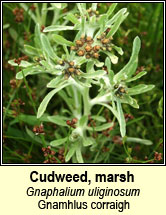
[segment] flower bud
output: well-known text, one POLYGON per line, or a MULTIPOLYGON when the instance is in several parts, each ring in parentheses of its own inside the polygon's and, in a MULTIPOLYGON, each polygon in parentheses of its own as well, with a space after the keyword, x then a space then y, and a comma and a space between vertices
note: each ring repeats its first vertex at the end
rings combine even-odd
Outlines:
POLYGON ((83 51, 85 50, 81 50, 77 51, 77 53, 79 56, 83 56, 85 52, 83 51))
POLYGON ((69 62, 70 66, 74 66, 74 62, 72 61, 69 62))
POLYGON ((90 45, 86 45, 85 48, 86 51, 89 52, 93 49, 92 48, 90 45))
POLYGON ((83 42, 80 40, 76 40, 76 45, 81 46, 83 46, 83 42))

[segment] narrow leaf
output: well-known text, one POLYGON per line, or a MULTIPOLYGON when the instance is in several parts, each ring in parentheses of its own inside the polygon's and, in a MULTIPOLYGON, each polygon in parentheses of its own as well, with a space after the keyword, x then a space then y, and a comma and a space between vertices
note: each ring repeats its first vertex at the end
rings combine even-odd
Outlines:
POLYGON ((130 95, 126 95, 121 99, 120 99, 122 103, 126 103, 132 106, 133 107, 138 109, 139 107, 139 106, 136 100, 129 96, 130 95))
POLYGON ((67 83, 53 90, 47 94, 47 95, 41 103, 38 109, 37 118, 40 118, 43 114, 44 113, 49 102, 54 95, 60 90, 69 85, 69 83, 67 83))
POLYGON ((118 57, 113 54, 113 53, 106 51, 101 51, 104 53, 108 56, 109 56, 110 59, 113 64, 117 64, 118 62, 118 57))
POLYGON ((58 86, 62 79, 62 76, 57 76, 57 77, 51 80, 47 85, 48 88, 56 88, 58 86))
POLYGON ((98 103, 98 104, 106 107, 113 113, 115 117, 119 120, 119 118, 117 110, 116 110, 109 105, 104 103, 98 103))
POLYGON ((112 3, 107 12, 107 15, 110 16, 112 14, 115 9, 117 5, 117 3, 112 3))
POLYGON ((35 29, 35 39, 34 39, 36 47, 41 48, 42 48, 41 37, 40 39, 41 35, 40 26, 39 24, 36 24, 35 29))
POLYGON ((123 111, 122 108, 121 103, 119 99, 117 99, 117 109, 119 116, 118 118, 120 119, 118 120, 120 125, 120 129, 121 135, 123 138, 126 134, 126 124, 123 111))
POLYGON ((13 60, 9 60, 8 63, 13 66, 18 66, 18 64, 14 62, 14 58, 13 60))
POLYGON ((37 54, 41 51, 40 50, 29 45, 24 45, 25 52, 30 55, 35 55, 33 56, 39 55, 37 54))
POLYGON ((111 62, 109 57, 107 57, 105 61, 105 64, 108 70, 108 73, 111 69, 111 62))
POLYGON ((66 122, 62 117, 57 115, 58 116, 48 116, 47 119, 51 122, 61 126, 67 126, 66 122))
POLYGON ((136 80, 147 74, 147 72, 145 71, 143 71, 139 73, 133 77, 125 81, 127 82, 131 82, 136 80))
POLYGON ((80 24, 79 20, 77 20, 79 19, 75 17, 72 13, 68 13, 66 17, 64 18, 70 21, 74 24, 80 24))
POLYGON ((153 85, 149 85, 142 84, 138 85, 132 88, 128 88, 128 95, 136 95, 147 92, 148 91, 152 90, 155 86, 153 85))
POLYGON ((98 126, 93 128, 91 127, 87 128, 88 130, 101 131, 105 130, 113 126, 115 124, 111 122, 112 123, 106 123, 100 126, 98 126))
POLYGON ((30 67, 25 69, 24 69, 16 74, 16 79, 23 79, 23 75, 25 77, 29 75, 33 75, 41 73, 43 73, 43 72, 40 68, 30 67))
POLYGON ((101 77, 106 74, 106 71, 102 70, 97 70, 97 71, 89 73, 81 73, 80 77, 83 77, 89 79, 89 78, 91 79, 95 78, 93 79, 101 77))
MULTIPOLYGON (((76 156, 78 163, 84 163, 81 151, 81 146, 79 146, 81 145, 77 146, 76 151, 76 156)), ((80 144, 80 143, 79 142, 79 144, 80 144)))
POLYGON ((106 119, 102 116, 95 115, 91 116, 91 118, 97 121, 102 122, 106 122, 106 119))
POLYGON ((83 4, 84 4, 86 3, 81 4, 83 3, 77 3, 77 6, 79 10, 81 15, 83 16, 84 14, 84 8, 83 4))
POLYGON ((19 66, 20 67, 28 67, 32 66, 32 64, 26 61, 22 60, 19 66))
POLYGON ((138 55, 140 50, 141 42, 139 38, 140 37, 136 37, 134 40, 133 45, 132 54, 129 61, 124 67, 124 68, 119 71, 121 72, 118 72, 114 77, 114 81, 116 82, 120 82, 118 81, 129 79, 135 72, 137 67, 138 61, 138 55))
POLYGON ((154 143, 152 141, 145 139, 131 137, 127 137, 126 140, 126 142, 132 142, 139 143, 145 145, 151 145, 154 143))
POLYGON ((122 48, 121 48, 117 46, 113 45, 113 48, 121 55, 123 55, 124 52, 123 52, 122 48))
POLYGON ((50 26, 45 28, 43 32, 47 32, 56 31, 71 30, 75 29, 74 28, 74 26, 68 26, 54 25, 55 26, 50 26))
POLYGON ((64 37, 60 36, 61 35, 54 34, 53 37, 54 41, 59 44, 64 45, 70 46, 74 46, 74 43, 65 39, 64 37))
POLYGON ((48 54, 50 58, 54 59, 58 58, 57 57, 54 52, 51 46, 47 36, 45 34, 41 34, 41 39, 43 50, 48 54))
POLYGON ((55 147, 56 147, 63 144, 67 141, 68 137, 65 138, 56 140, 50 142, 50 146, 55 147))
POLYGON ((83 141, 83 146, 87 147, 88 146, 93 145, 95 141, 94 140, 93 138, 84 138, 83 141))
POLYGON ((75 153, 76 151, 77 145, 75 145, 77 144, 73 145, 70 147, 68 152, 65 157, 65 161, 68 162, 75 153))
POLYGON ((125 13, 127 14, 120 14, 120 15, 117 20, 114 24, 113 26, 107 35, 107 38, 114 35, 119 28, 119 27, 124 20, 125 18, 126 20, 126 16, 127 17, 129 13, 125 13))

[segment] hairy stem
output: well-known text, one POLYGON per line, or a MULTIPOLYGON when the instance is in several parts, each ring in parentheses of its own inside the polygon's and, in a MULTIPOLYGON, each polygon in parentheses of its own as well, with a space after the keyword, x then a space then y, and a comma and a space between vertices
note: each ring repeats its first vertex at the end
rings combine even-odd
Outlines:
POLYGON ((88 115, 86 116, 90 115, 91 106, 90 103, 89 92, 89 88, 85 88, 83 93, 83 97, 84 109, 84 115, 88 115))
POLYGON ((73 114, 74 114, 76 118, 80 119, 81 117, 81 108, 80 107, 81 105, 79 101, 78 95, 78 91, 76 87, 74 86, 72 86, 74 96, 75 108, 73 112, 73 114))

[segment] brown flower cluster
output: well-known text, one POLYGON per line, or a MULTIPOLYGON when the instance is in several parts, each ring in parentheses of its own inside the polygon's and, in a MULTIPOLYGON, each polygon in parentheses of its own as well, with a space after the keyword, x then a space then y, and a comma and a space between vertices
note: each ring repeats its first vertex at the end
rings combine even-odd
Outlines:
POLYGON ((31 12, 32 11, 35 11, 36 9, 36 7, 33 3, 30 7, 31 12))
POLYGON ((55 157, 56 153, 53 149, 52 151, 50 146, 47 147, 43 147, 42 150, 44 154, 44 157, 46 157, 46 160, 42 163, 58 163, 58 159, 61 163, 65 163, 64 150, 64 148, 59 149, 57 156, 57 158, 55 157))
POLYGON ((105 31, 107 32, 103 32, 100 36, 97 37, 97 41, 98 39, 101 43, 101 49, 104 51, 112 51, 111 43, 113 38, 111 37, 107 38, 107 34, 110 30, 111 29, 107 30, 105 31))
POLYGON ((76 51, 77 51, 77 55, 80 56, 85 56, 87 59, 92 58, 98 59, 100 55, 99 56, 99 51, 101 47, 98 45, 92 46, 92 45, 94 41, 91 36, 84 37, 86 36, 81 36, 80 40, 76 40, 76 42, 75 40, 76 46, 71 46, 71 50, 76 51))
POLYGON ((67 80, 71 75, 74 79, 75 76, 79 76, 81 73, 79 69, 80 69, 80 66, 78 65, 74 65, 76 64, 72 61, 69 62, 67 61, 60 60, 59 63, 61 66, 64 66, 64 71, 63 69, 64 78, 67 80))
POLYGON ((13 11, 13 13, 15 17, 15 21, 18 23, 20 23, 24 21, 24 12, 23 8, 18 9, 20 8, 15 8, 13 11))
POLYGON ((122 142, 122 138, 119 136, 114 136, 112 139, 112 140, 114 143, 115 144, 122 145, 123 143, 122 142))
POLYGON ((28 42, 30 41, 31 33, 29 32, 25 32, 23 33, 24 37, 24 40, 28 42))
POLYGON ((137 68, 136 75, 145 70, 145 67, 143 66, 141 66, 137 68))
POLYGON ((24 107, 25 104, 20 98, 18 99, 14 99, 12 103, 11 104, 12 107, 17 106, 17 107, 21 105, 23 105, 24 107))
POLYGON ((124 114, 125 120, 126 122, 131 119, 131 120, 134 119, 134 116, 130 114, 126 114, 128 113, 124 114))
POLYGON ((28 60, 28 56, 24 55, 26 56, 19 57, 18 59, 14 59, 14 62, 18 64, 19 66, 22 60, 27 61, 28 60))
POLYGON ((38 126, 34 126, 33 128, 33 132, 36 134, 34 135, 45 134, 44 129, 44 128, 43 124, 42 124, 38 126))
POLYGON ((60 148, 58 152, 58 159, 62 162, 60 163, 65 163, 64 150, 65 152, 64 148, 60 148))
POLYGON ((162 153, 156 152, 154 154, 154 160, 158 161, 162 160, 162 153))
POLYGON ((114 130, 113 129, 113 126, 103 131, 102 132, 103 135, 107 137, 111 136, 110 135, 110 131, 114 130))
POLYGON ((44 154, 44 157, 46 157, 46 160, 42 163, 57 163, 57 161, 55 157, 56 152, 53 150, 52 151, 50 146, 46 147, 43 147, 42 150, 44 154))
POLYGON ((77 128, 76 127, 75 123, 76 124, 78 120, 77 118, 73 118, 71 121, 69 120, 66 121, 66 124, 73 128, 77 128))
POLYGON ((17 86, 16 79, 12 79, 11 81, 10 79, 10 84, 11 88, 15 89, 17 86))
POLYGON ((23 114, 24 110, 24 109, 20 107, 22 106, 26 105, 25 104, 20 98, 18 99, 14 99, 11 104, 12 110, 12 114, 14 117, 18 116, 21 111, 23 114))

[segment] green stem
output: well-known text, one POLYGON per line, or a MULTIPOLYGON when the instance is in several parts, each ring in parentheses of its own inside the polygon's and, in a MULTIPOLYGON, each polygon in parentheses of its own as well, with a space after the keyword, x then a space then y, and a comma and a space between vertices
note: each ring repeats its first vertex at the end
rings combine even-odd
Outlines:
POLYGON ((100 148, 97 153, 93 161, 93 163, 96 163, 98 157, 101 151, 101 150, 103 147, 105 143, 106 142, 103 142, 100 147, 100 148))
POLYGON ((72 86, 73 93, 74 97, 74 104, 75 102, 74 106, 74 110, 72 111, 74 116, 79 119, 81 116, 81 105, 79 101, 79 97, 78 93, 79 93, 77 88, 74 86, 72 86))
POLYGON ((102 112, 104 108, 104 106, 102 106, 97 114, 98 117, 102 112))
POLYGON ((40 136, 43 144, 43 147, 47 147, 47 144, 46 144, 44 135, 41 134, 40 136))
POLYGON ((7 114, 9 109, 12 102, 15 97, 15 96, 18 91, 20 86, 19 87, 15 89, 11 97, 5 110, 5 111, 3 119, 3 125, 4 125, 6 117, 7 114))
POLYGON ((128 157, 131 162, 132 158, 126 147, 124 138, 122 141, 123 143, 124 150, 128 157))
POLYGON ((55 8, 54 10, 54 14, 53 19, 51 25, 55 25, 56 24, 58 19, 59 19, 59 16, 60 10, 59 10, 55 8))
POLYGON ((43 3, 41 14, 42 16, 42 25, 44 25, 45 26, 47 14, 47 3, 43 3))
POLYGON ((25 77, 23 71, 22 71, 24 82, 26 86, 27 92, 32 104, 35 114, 37 115, 37 112, 35 104, 32 97, 31 92, 25 77))
POLYGON ((91 106, 89 100, 89 88, 85 88, 83 94, 84 109, 84 115, 88 115, 86 116, 90 115, 91 106))
POLYGON ((39 24, 41 25, 41 17, 38 5, 38 3, 34 3, 34 4, 36 8, 35 12, 36 12, 37 19, 39 24))
POLYGON ((12 154, 13 154, 21 159, 24 159, 24 157, 20 155, 16 152, 11 150, 11 149, 4 145, 3 147, 7 150, 12 154))

